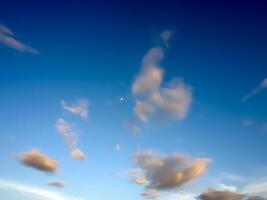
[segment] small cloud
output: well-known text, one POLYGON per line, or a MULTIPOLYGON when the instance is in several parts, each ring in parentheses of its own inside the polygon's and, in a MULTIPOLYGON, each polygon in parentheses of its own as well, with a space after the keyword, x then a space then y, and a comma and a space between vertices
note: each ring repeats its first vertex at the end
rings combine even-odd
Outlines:
POLYGON ((54 182, 50 182, 46 185, 59 188, 64 188, 66 184, 64 183, 66 182, 58 181, 52 181, 54 182))
POLYGON ((141 193, 141 197, 142 196, 146 199, 154 199, 160 196, 159 192, 157 190, 153 189, 146 189, 141 193))
POLYGON ((167 47, 169 47, 169 41, 171 38, 173 34, 173 32, 169 30, 166 30, 162 32, 161 35, 162 40, 163 44, 167 47))
POLYGON ((34 150, 36 149, 32 150, 19 154, 20 160, 20 161, 23 165, 31 167, 35 169, 50 173, 55 173, 57 169, 57 161, 55 160, 50 159, 48 156, 42 153, 38 150, 34 150))
POLYGON ((71 151, 71 156, 77 160, 81 160, 85 158, 85 155, 80 149, 76 148, 72 150, 71 151))
POLYGON ((56 123, 56 128, 64 140, 64 141, 68 147, 70 151, 70 155, 75 159, 80 160, 84 158, 85 156, 85 155, 81 150, 76 147, 77 145, 77 134, 74 132, 73 131, 71 126, 68 122, 61 118, 59 118, 56 123))
POLYGON ((218 187, 220 190, 233 192, 237 191, 237 188, 234 186, 226 185, 221 183, 221 184, 218 185, 218 187))
POLYGON ((118 151, 120 151, 121 147, 121 145, 120 144, 116 144, 115 146, 115 150, 118 151))
MULTIPOLYGON (((180 120, 184 118, 189 110, 192 100, 192 90, 190 86, 184 84, 183 80, 180 78, 174 78, 167 84, 163 84, 164 70, 159 66, 164 57, 165 53, 163 48, 159 47, 152 47, 145 55, 142 60, 142 66, 141 71, 135 80, 132 86, 132 93, 135 98, 135 103, 134 112, 137 117, 142 121, 147 123, 151 117, 155 116, 162 117, 168 117, 180 120)), ((162 33, 162 37, 163 43, 168 42, 171 36, 171 32, 167 31, 162 33)))
POLYGON ((6 45, 21 52, 28 52, 34 54, 38 54, 39 52, 39 51, 27 45, 16 39, 15 40, 15 35, 10 29, 5 26, 1 24, 0 25, 0 42, 1 42, 6 45))
POLYGON ((137 184, 140 185, 148 185, 150 182, 145 178, 137 178, 133 181, 137 184))
POLYGON ((267 88, 267 78, 265 78, 260 84, 259 86, 250 91, 247 95, 242 98, 242 101, 245 102, 257 94, 263 90, 267 88))
POLYGON ((138 125, 138 124, 133 121, 129 120, 127 120, 126 123, 126 127, 131 131, 135 133, 142 131, 141 130, 141 129, 138 125))
POLYGON ((77 103, 72 105, 68 105, 65 101, 61 101, 61 105, 63 109, 67 111, 76 115, 78 115, 83 118, 87 118, 88 116, 88 106, 89 104, 87 100, 84 99, 77 102, 77 103))

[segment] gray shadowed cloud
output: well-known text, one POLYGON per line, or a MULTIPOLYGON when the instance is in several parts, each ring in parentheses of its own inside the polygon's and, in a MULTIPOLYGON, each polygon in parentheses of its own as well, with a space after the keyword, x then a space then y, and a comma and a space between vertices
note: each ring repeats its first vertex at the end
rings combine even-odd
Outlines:
POLYGON ((58 132, 62 137, 65 143, 68 147, 70 151, 70 155, 74 158, 78 160, 84 159, 85 155, 80 149, 76 147, 77 145, 77 134, 73 131, 71 126, 68 122, 61 118, 59 118, 56 123, 56 128, 58 132))
POLYGON ((208 189, 204 191, 203 191, 201 195, 197 198, 200 200, 267 200, 267 199, 262 197, 256 196, 250 196, 242 194, 236 192, 228 191, 220 191, 212 189, 208 189))

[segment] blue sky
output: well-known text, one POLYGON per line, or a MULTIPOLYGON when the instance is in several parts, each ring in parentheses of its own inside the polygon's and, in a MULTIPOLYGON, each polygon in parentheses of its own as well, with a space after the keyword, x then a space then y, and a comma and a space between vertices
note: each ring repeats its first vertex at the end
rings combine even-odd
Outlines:
POLYGON ((146 2, 139 1, 106 3, 49 1, 9 1, 1 4, 0 21, 0 160, 0 197, 13 200, 49 199, 54 200, 95 200, 112 199, 142 200, 156 193, 155 200, 194 200, 197 195, 210 193, 209 187, 217 191, 267 198, 267 160, 266 156, 267 130, 267 110, 266 106, 267 90, 267 39, 267 26, 266 4, 260 1, 248 2, 235 1, 227 2, 168 1, 146 2), (58 188, 58 183, 62 183, 63 187, 58 188), (177 178, 173 178, 172 173, 176 174, 177 178))

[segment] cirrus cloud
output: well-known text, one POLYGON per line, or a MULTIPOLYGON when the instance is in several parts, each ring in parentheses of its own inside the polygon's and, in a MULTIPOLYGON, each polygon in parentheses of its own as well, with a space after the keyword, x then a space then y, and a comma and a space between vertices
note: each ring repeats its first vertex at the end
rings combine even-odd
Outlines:
POLYGON ((15 38, 15 34, 7 27, 1 24, 0 25, 0 42, 12 48, 18 50, 16 51, 24 52, 28 52, 34 54, 38 54, 39 52, 39 51, 35 49, 30 46, 27 45, 16 39, 15 38))

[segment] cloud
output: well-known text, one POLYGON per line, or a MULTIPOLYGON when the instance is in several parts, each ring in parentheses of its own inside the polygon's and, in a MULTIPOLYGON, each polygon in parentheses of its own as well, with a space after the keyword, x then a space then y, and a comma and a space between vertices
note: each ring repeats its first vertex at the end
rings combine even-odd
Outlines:
POLYGON ((255 88, 251 91, 245 96, 242 98, 243 103, 244 102, 248 100, 263 90, 267 88, 267 78, 265 78, 260 84, 259 86, 255 88))
POLYGON ((180 188, 189 182, 194 180, 205 173, 207 166, 210 162, 210 160, 205 158, 206 159, 192 159, 185 155, 177 154, 170 155, 166 156, 157 154, 151 151, 140 151, 134 154, 134 161, 137 166, 144 171, 145 178, 149 181, 147 188, 155 189, 160 190, 167 190, 180 188))
POLYGON ((148 185, 150 182, 145 178, 137 178, 133 181, 137 184, 140 185, 148 185))
POLYGON ((88 106, 89 104, 87 100, 84 99, 77 102, 77 103, 72 105, 68 105, 65 101, 61 101, 61 105, 63 109, 69 112, 79 116, 83 118, 87 118, 88 116, 88 106))
MULTIPOLYGON (((192 90, 190 86, 184 84, 183 80, 180 78, 174 78, 167 84, 163 84, 164 70, 160 66, 160 64, 163 59, 165 55, 165 50, 161 47, 154 47, 149 49, 143 58, 141 64, 141 71, 133 83, 132 88, 132 93, 135 99, 135 103, 134 112, 139 119, 144 122, 148 122, 150 117, 157 116, 169 117, 177 119, 183 119, 186 115, 190 107, 192 100, 192 90)), ((171 36, 171 32, 162 32, 162 43, 167 44, 171 36)))
POLYGON ((20 160, 20 161, 22 164, 36 169, 39 170, 50 173, 55 173, 57 169, 57 161, 55 160, 50 159, 48 156, 42 153, 38 150, 34 150, 36 149, 32 150, 19 154, 20 160))
POLYGON ((41 189, 34 187, 25 185, 20 183, 8 181, 2 180, 0 180, 0 188, 5 188, 13 190, 16 192, 20 191, 21 192, 38 197, 39 197, 46 200, 83 200, 73 197, 65 197, 62 195, 58 193, 53 192, 48 190, 41 189))
POLYGON ((171 38, 173 34, 173 32, 169 30, 166 30, 162 32, 161 35, 162 40, 163 44, 167 47, 169 47, 169 41, 171 38))
POLYGON ((141 194, 141 196, 142 196, 146 199, 154 199, 160 196, 159 192, 157 190, 153 189, 148 189, 144 190, 141 194))
POLYGON ((256 195, 265 194, 267 197, 267 181, 262 181, 260 182, 254 182, 247 185, 242 189, 242 192, 246 194, 255 194, 253 195, 258 194, 256 195))
POLYGON ((237 191, 237 188, 234 186, 226 185, 221 183, 221 184, 218 185, 219 189, 221 190, 233 192, 237 191))
POLYGON ((267 199, 263 198, 264 197, 254 196, 247 196, 236 192, 226 191, 220 191, 212 189, 208 189, 204 191, 203 191, 201 195, 199 197, 200 200, 267 200, 267 199))
POLYGON ((1 24, 0 25, 0 42, 1 42, 6 45, 17 50, 21 52, 28 52, 33 54, 37 54, 39 53, 38 50, 35 49, 25 44, 14 38, 15 36, 15 35, 10 29, 5 26, 1 24))
POLYGON ((129 120, 127 120, 126 123, 126 127, 131 131, 135 133, 142 131, 141 130, 141 129, 136 122, 129 120))
POLYGON ((59 188, 64 188, 66 184, 64 183, 66 182, 58 181, 52 181, 54 182, 50 182, 46 185, 59 188))
POLYGON ((74 158, 78 160, 84 159, 85 155, 81 150, 76 147, 77 143, 77 134, 74 132, 73 131, 71 126, 68 122, 61 118, 59 118, 56 123, 56 128, 64 140, 64 141, 68 147, 70 151, 70 155, 74 158))
POLYGON ((121 145, 120 144, 116 144, 115 146, 115 150, 118 151, 120 151, 121 147, 121 145))
POLYGON ((212 189, 208 189, 204 191, 203 191, 201 195, 199 197, 200 200, 243 200, 244 197, 245 196, 234 192, 228 191, 220 191, 212 189))

